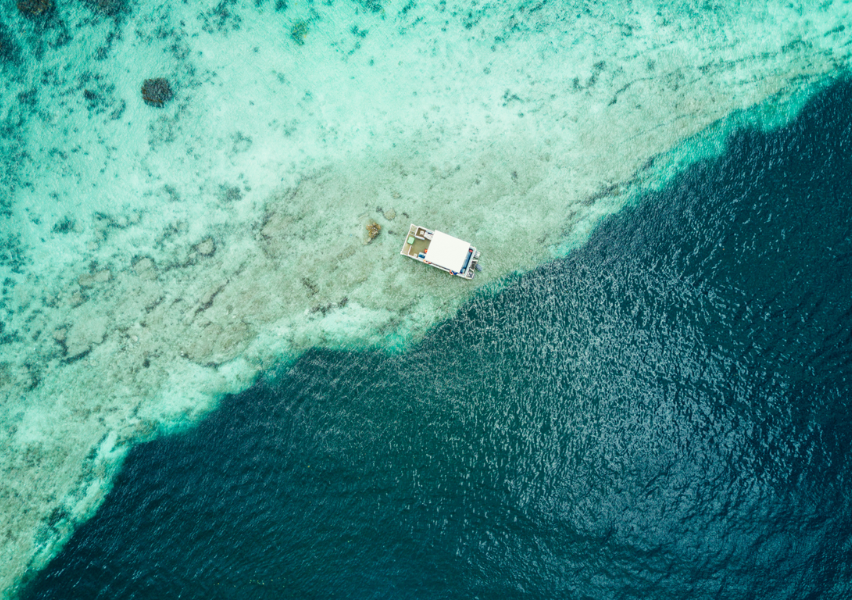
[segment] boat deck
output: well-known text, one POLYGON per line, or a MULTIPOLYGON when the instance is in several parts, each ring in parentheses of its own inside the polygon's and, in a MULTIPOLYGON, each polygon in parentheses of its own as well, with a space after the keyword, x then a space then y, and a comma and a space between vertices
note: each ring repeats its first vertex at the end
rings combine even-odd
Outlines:
POLYGON ((434 231, 412 224, 406 236, 401 253, 403 255, 427 264, 456 276, 470 280, 475 276, 475 272, 481 269, 478 264, 479 254, 476 248, 464 241, 439 231, 434 231), (428 253, 431 246, 434 254, 428 253))
POLYGON ((416 256, 420 253, 428 249, 431 240, 425 240, 415 239, 414 244, 410 245, 407 252, 409 255, 416 256))
POLYGON ((431 236, 431 233, 424 228, 412 225, 406 238, 406 241, 403 247, 402 253, 407 255, 413 258, 417 258, 418 254, 422 253, 427 250, 432 240, 426 238, 427 235, 431 236), (413 237, 415 241, 409 245, 408 240, 413 237))

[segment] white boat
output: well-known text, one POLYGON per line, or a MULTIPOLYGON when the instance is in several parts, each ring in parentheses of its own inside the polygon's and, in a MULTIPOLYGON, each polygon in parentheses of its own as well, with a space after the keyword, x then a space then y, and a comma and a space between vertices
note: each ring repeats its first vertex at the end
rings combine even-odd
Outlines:
POLYGON ((476 271, 480 269, 478 262, 480 252, 468 242, 462 240, 436 230, 432 230, 412 224, 405 239, 401 254, 413 259, 466 279, 472 279, 476 271))

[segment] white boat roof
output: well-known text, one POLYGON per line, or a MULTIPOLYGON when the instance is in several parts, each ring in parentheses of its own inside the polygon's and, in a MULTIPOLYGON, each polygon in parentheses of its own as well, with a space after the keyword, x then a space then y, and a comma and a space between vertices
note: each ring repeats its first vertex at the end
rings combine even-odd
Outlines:
POLYGON ((435 230, 431 241, 429 245, 426 260, 431 263, 445 268, 457 273, 461 271, 463 265, 468 255, 470 244, 467 242, 439 231, 435 230))

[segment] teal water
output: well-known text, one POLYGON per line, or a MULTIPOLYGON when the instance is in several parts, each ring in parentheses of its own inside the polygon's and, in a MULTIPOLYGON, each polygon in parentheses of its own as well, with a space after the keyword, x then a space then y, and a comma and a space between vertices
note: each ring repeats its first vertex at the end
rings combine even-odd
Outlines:
POLYGON ((837 598, 852 595, 852 412, 852 186, 852 85, 840 81, 813 99, 791 125, 769 133, 745 129, 732 135, 721 158, 698 162, 661 191, 603 222, 586 244, 564 258, 514 278, 496 295, 480 294, 407 353, 310 351, 283 372, 270 371, 257 386, 228 398, 195 429, 132 449, 105 503, 28 588, 27 598, 837 598))

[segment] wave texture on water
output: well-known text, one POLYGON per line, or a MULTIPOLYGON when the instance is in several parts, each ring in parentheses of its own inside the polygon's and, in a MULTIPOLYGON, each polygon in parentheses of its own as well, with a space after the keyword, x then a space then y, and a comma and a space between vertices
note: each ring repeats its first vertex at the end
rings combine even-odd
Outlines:
POLYGON ((809 97, 849 63, 851 7, 845 2, 776 6, 750 1, 711 10, 688 3, 587 4, 351 2, 334 4, 257 1, 138 3, 112 2, 49 3, 39 15, 9 7, 0 19, 0 68, 5 86, 0 102, 0 324, 0 473, 0 588, 11 590, 42 567, 102 500, 130 445, 196 419, 227 393, 245 389, 266 366, 313 348, 396 348, 412 343, 477 290, 397 256, 403 231, 411 220, 469 239, 482 249, 486 271, 475 283, 491 285, 579 246, 603 216, 618 210, 640 189, 660 186, 684 165, 723 150, 727 133, 746 122, 764 128, 786 124, 809 97), (145 79, 167 78, 174 97, 151 107, 140 92, 145 79), (365 224, 381 224, 383 234, 367 244, 365 224))

